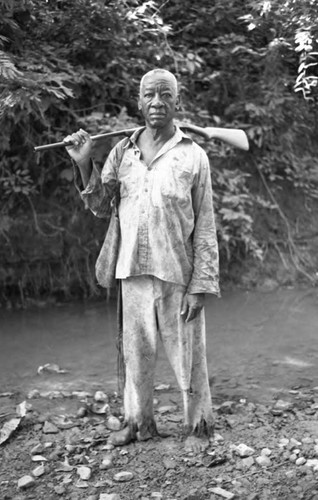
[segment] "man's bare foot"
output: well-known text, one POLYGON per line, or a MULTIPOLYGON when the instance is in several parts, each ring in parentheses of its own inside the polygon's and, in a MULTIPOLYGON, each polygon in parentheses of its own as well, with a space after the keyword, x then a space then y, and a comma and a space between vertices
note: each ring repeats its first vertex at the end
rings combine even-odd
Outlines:
POLYGON ((123 446, 128 444, 134 440, 136 439, 136 437, 129 427, 127 426, 125 427, 119 431, 113 432, 110 436, 108 440, 108 444, 111 444, 115 446, 123 446))
POLYGON ((188 436, 185 442, 185 451, 189 452, 198 453, 202 452, 209 447, 209 439, 206 437, 199 437, 192 435, 188 436))

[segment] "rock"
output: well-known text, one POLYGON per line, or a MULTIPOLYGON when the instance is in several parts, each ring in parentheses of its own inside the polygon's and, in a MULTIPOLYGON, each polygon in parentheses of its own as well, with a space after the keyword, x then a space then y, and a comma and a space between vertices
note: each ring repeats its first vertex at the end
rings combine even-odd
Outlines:
POLYGON ((163 494, 160 492, 152 492, 150 496, 150 498, 155 498, 159 499, 159 500, 163 498, 163 494))
POLYGON ((217 433, 215 433, 213 437, 209 440, 212 442, 216 442, 216 443, 224 441, 224 440, 223 436, 217 433))
POLYGON ((278 400, 274 406, 275 409, 278 410, 287 411, 292 407, 292 403, 291 403, 287 401, 282 400, 278 400))
POLYGON ((41 454, 44 450, 44 445, 43 447, 42 443, 38 443, 37 445, 32 448, 30 453, 32 454, 30 455, 34 455, 41 454))
POLYGON ((66 491, 66 489, 64 485, 58 485, 54 487, 54 489, 55 493, 59 495, 63 495, 66 491))
POLYGON ((226 499, 226 500, 230 500, 234 498, 235 496, 236 495, 232 493, 219 487, 214 487, 216 488, 209 488, 209 492, 213 493, 216 495, 226 499))
POLYGON ((51 422, 45 421, 42 431, 43 433, 48 434, 55 434, 59 433, 59 429, 53 424, 51 422))
POLYGON ((108 403, 109 398, 108 398, 107 394, 106 394, 102 391, 96 391, 94 395, 94 400, 97 402, 104 402, 108 403))
POLYGON ((165 405, 167 406, 162 406, 158 408, 158 412, 161 414, 168 413, 172 413, 176 411, 177 409, 178 408, 174 405, 165 405))
POLYGON ((314 468, 318 467, 318 459, 309 459, 307 460, 305 465, 309 467, 314 467, 314 468))
POLYGON ((294 470, 290 470, 289 472, 288 470, 285 474, 288 479, 291 479, 295 477, 295 475, 296 475, 294 470))
POLYGON ((111 494, 105 493, 101 493, 99 497, 99 500, 121 500, 120 495, 116 493, 109 493, 111 494))
POLYGON ((297 447, 301 446, 302 443, 294 438, 291 438, 289 442, 289 445, 293 447, 297 447))
POLYGON ((133 477, 133 473, 131 472, 123 471, 114 475, 114 480, 117 482, 123 482, 130 481, 133 477))
POLYGON ((24 476, 18 480, 18 488, 21 489, 26 489, 34 485, 35 483, 35 481, 33 477, 29 475, 26 475, 24 476))
POLYGON ((43 464, 41 464, 41 465, 37 467, 32 471, 32 475, 35 477, 39 477, 42 476, 45 472, 45 468, 43 464))
POLYGON ((31 459, 34 462, 46 462, 47 460, 47 458, 41 455, 33 455, 31 459))
POLYGON ((261 451, 261 456, 265 456, 267 457, 271 455, 272 451, 268 448, 263 448, 261 451))
POLYGON ((75 484, 76 487, 79 488, 88 488, 89 485, 88 485, 87 481, 85 481, 81 479, 79 479, 75 484))
POLYGON ((72 391, 71 395, 80 399, 84 399, 92 397, 92 394, 88 392, 84 391, 72 391))
POLYGON ((257 456, 256 461, 258 464, 259 465, 263 467, 267 467, 271 465, 271 461, 268 456, 264 455, 262 455, 258 457, 257 456))
POLYGON ((113 456, 109 454, 104 457, 100 466, 100 470, 105 470, 110 469, 113 465, 113 456))
POLYGON ((242 458, 251 456, 255 451, 254 449, 242 443, 237 446, 234 447, 234 452, 242 458))
POLYGON ((83 481, 87 481, 90 479, 92 472, 90 468, 85 466, 81 466, 77 468, 77 473, 83 481))
POLYGON ((301 457, 297 458, 297 459, 295 463, 298 466, 305 465, 306 463, 306 459, 304 457, 301 457))
POLYGON ((290 462, 295 463, 297 459, 297 455, 293 453, 294 454, 291 454, 289 458, 290 462))
POLYGON ((76 413, 76 417, 78 418, 82 418, 86 415, 87 411, 86 407, 83 407, 83 406, 79 408, 76 413))
POLYGON ((278 446, 281 447, 287 447, 289 443, 289 439, 287 438, 281 438, 278 443, 278 446))
POLYGON ((249 468, 254 464, 254 460, 253 457, 250 456, 242 459, 242 464, 244 468, 249 468))
POLYGON ((28 399, 33 399, 41 397, 40 396, 40 392, 36 389, 34 389, 30 391, 27 396, 28 399))
POLYGON ((119 431, 121 428, 121 424, 120 420, 116 417, 112 415, 108 417, 106 423, 106 427, 110 430, 115 431, 119 431))
POLYGON ((309 437, 306 437, 302 438, 302 443, 305 444, 311 444, 313 443, 313 439, 309 437))

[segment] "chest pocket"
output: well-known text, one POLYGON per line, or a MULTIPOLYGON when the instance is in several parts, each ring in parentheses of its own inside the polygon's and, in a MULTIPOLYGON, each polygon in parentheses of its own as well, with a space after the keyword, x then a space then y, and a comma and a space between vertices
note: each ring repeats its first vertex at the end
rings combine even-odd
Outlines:
POLYGON ((162 163, 156 166, 156 169, 154 173, 154 179, 152 193, 152 199, 154 206, 161 207, 168 203, 174 203, 183 204, 188 201, 191 195, 191 191, 193 179, 193 175, 192 170, 187 163, 183 163, 175 160, 171 162, 162 163))
POLYGON ((137 190, 138 182, 137 173, 134 167, 134 163, 130 157, 129 151, 127 151, 120 166, 119 172, 120 194, 120 199, 135 195, 137 190))

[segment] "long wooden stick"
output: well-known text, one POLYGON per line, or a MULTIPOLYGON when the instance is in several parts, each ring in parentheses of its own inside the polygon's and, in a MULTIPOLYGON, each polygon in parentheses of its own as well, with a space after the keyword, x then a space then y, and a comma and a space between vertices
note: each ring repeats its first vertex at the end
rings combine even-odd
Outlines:
MULTIPOLYGON (((185 131, 187 130, 202 136, 207 140, 216 139, 220 140, 240 149, 247 150, 249 149, 248 139, 245 132, 241 129, 220 128, 212 127, 201 127, 186 123, 188 124, 181 124, 180 128, 185 131)), ((123 136, 130 137, 139 128, 134 128, 130 129, 125 129, 91 136, 92 141, 110 137, 123 136)), ((53 143, 34 147, 34 151, 37 152, 63 147, 72 146, 72 142, 60 141, 62 142, 53 143)))

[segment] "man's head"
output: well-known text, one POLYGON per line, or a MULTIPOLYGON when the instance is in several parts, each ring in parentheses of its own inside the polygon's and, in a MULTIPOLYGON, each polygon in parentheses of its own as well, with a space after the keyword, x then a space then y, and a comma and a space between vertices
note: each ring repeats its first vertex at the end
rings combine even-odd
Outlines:
POLYGON ((142 78, 140 84, 140 91, 138 105, 139 108, 142 112, 147 124, 154 128, 162 128, 169 124, 173 119, 176 110, 179 104, 178 84, 174 75, 168 71, 163 69, 154 69, 145 74, 142 78))

